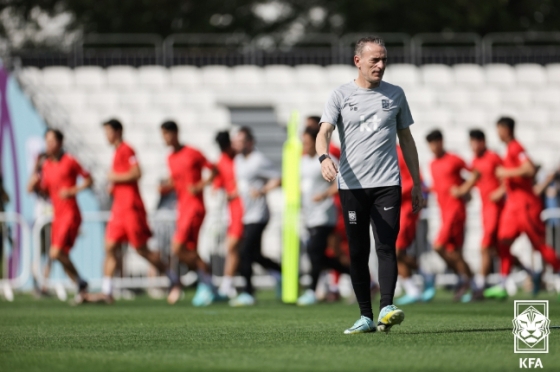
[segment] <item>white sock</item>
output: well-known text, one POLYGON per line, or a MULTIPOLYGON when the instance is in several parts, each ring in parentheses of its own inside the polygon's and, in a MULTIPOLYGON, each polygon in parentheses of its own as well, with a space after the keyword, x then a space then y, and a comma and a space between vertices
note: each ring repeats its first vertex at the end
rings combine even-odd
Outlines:
POLYGON ((166 275, 169 279, 172 284, 175 285, 179 284, 180 280, 178 276, 175 272, 170 269, 169 268, 166 272, 166 275))
POLYGON ((420 297, 420 290, 416 285, 411 277, 407 278, 403 278, 403 286, 407 295, 411 297, 416 298, 420 297))
POLYGON ((103 277, 102 282, 102 292, 103 294, 108 296, 112 295, 112 278, 110 277, 103 277))
POLYGON ((334 293, 339 292, 339 285, 337 279, 337 275, 334 273, 329 273, 328 276, 328 288, 329 292, 334 293))
POLYGON ((202 270, 198 270, 197 272, 198 276, 200 282, 205 284, 211 286, 213 285, 212 281, 212 277, 211 274, 209 274, 202 270))
POLYGON ((503 274, 500 278, 500 283, 498 284, 501 288, 505 289, 506 283, 508 276, 504 275, 503 274))
POLYGON ((232 290, 233 282, 233 278, 230 276, 224 276, 218 291, 219 291, 220 294, 227 296, 232 290))
POLYGON ((474 278, 474 282, 476 287, 476 289, 484 289, 485 285, 485 277, 481 274, 476 274, 474 278))

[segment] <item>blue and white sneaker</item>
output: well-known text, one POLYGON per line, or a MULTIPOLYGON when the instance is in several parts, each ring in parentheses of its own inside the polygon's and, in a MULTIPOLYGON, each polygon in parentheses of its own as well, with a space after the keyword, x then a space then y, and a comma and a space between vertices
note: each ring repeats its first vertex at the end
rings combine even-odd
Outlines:
POLYGON ((297 303, 298 306, 307 306, 316 304, 318 302, 314 291, 310 289, 309 289, 305 291, 303 295, 298 298, 297 303))
POLYGON ((435 287, 427 287, 429 288, 425 288, 421 296, 422 301, 425 302, 429 302, 435 297, 436 291, 435 287))
POLYGON ((392 326, 396 325, 400 325, 403 321, 405 317, 404 312, 396 307, 395 305, 388 305, 383 308, 380 312, 378 319, 378 323, 377 327, 380 331, 388 333, 392 327, 392 326))
POLYGON ((406 294, 402 296, 395 300, 395 304, 400 306, 403 305, 407 305, 415 303, 420 301, 421 299, 421 297, 416 297, 406 294))
POLYGON ((251 295, 247 293, 242 293, 235 298, 231 300, 230 299, 229 305, 233 307, 242 307, 251 306, 255 305, 255 298, 251 295))
POLYGON ((204 283, 199 283, 195 295, 192 300, 192 305, 196 307, 202 307, 210 305, 214 299, 214 291, 212 287, 204 283))
POLYGON ((377 329, 372 319, 369 318, 364 316, 361 316, 354 324, 351 328, 345 330, 343 334, 350 334, 371 333, 376 332, 377 329))

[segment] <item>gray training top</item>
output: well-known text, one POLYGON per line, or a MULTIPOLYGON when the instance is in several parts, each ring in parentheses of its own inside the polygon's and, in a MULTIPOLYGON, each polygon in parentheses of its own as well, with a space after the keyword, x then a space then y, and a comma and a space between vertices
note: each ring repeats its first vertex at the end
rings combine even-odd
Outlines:
POLYGON ((266 223, 269 219, 270 215, 265 195, 256 198, 251 195, 251 190, 261 190, 270 179, 280 178, 280 174, 275 168, 272 162, 268 159, 259 150, 253 150, 246 158, 243 154, 239 154, 234 158, 235 172, 238 191, 243 203, 244 214, 242 223, 247 224, 266 223))
POLYGON ((307 228, 311 228, 321 226, 334 226, 336 222, 337 213, 333 197, 328 197, 321 201, 314 201, 313 198, 319 194, 326 192, 332 186, 322 176, 318 154, 313 157, 304 154, 301 159, 300 173, 301 179, 301 187, 302 215, 304 224, 307 228))
POLYGON ((397 130, 404 129, 412 125, 413 121, 405 95, 401 87, 382 81, 378 88, 370 89, 359 88, 353 81, 339 87, 332 92, 327 102, 320 123, 326 122, 338 127, 341 146, 341 154, 338 178, 338 189, 359 189, 400 185, 400 174, 396 149, 396 138, 397 130))

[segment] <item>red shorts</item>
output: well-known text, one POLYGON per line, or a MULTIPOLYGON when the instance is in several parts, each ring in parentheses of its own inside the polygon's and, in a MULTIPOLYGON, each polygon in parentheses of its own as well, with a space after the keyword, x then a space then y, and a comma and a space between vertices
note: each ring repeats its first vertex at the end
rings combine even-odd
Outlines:
POLYGON ((184 246, 190 250, 196 250, 198 245, 198 240, 200 231, 205 215, 205 211, 200 209, 185 208, 185 210, 178 210, 179 215, 176 226, 176 230, 173 238, 173 242, 184 246))
POLYGON ((546 230, 544 222, 541 220, 540 215, 542 211, 542 205, 540 200, 536 198, 528 198, 527 200, 517 201, 507 200, 503 211, 499 226, 498 236, 500 240, 507 241, 513 241, 523 233, 527 235, 533 246, 538 246, 546 243, 546 230))
POLYGON ((135 248, 139 248, 145 245, 148 240, 152 235, 150 228, 147 221, 146 214, 138 211, 131 211, 116 215, 112 215, 107 225, 106 232, 106 241, 113 243, 121 243, 128 242, 135 248))
POLYGON ((400 228, 396 243, 396 250, 405 250, 412 245, 415 239, 416 235, 417 225, 419 217, 419 213, 413 213, 412 202, 410 199, 403 199, 402 201, 400 219, 400 228))
POLYGON ((59 218, 55 217, 52 223, 51 232, 51 247, 57 247, 64 253, 68 254, 72 248, 79 233, 79 229, 81 224, 81 215, 68 214, 59 218))
POLYGON ((442 246, 449 251, 453 251, 462 248, 464 241, 466 214, 465 210, 457 210, 454 212, 447 212, 442 215, 442 223, 437 237, 434 243, 434 246, 442 246))
POLYGON ((497 243, 498 231, 500 220, 504 206, 504 202, 495 203, 489 202, 482 205, 483 239, 482 237, 481 247, 484 249, 493 247, 497 247, 497 243))
POLYGON ((243 235, 243 208, 241 198, 238 197, 232 200, 228 203, 228 207, 230 215, 230 219, 227 234, 229 236, 237 239, 241 239, 243 235))

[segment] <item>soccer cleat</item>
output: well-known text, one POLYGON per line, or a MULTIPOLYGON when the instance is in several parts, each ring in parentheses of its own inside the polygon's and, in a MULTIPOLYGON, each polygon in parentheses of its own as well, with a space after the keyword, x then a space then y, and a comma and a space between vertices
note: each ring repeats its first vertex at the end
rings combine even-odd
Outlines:
POLYGON ((405 294, 405 295, 402 296, 395 300, 395 304, 400 306, 402 305, 406 305, 415 303, 420 301, 421 299, 421 297, 416 297, 405 294))
POLYGON ((396 325, 400 325, 403 321, 405 317, 404 312, 396 307, 395 305, 389 305, 381 309, 378 319, 378 323, 377 327, 379 331, 388 333, 392 327, 392 326, 396 325))
POLYGON ((210 305, 214 299, 214 292, 212 288, 208 285, 204 283, 199 283, 195 295, 192 300, 192 305, 196 307, 202 307, 210 305))
POLYGON ((167 298, 167 302, 171 305, 174 305, 181 297, 183 292, 180 284, 172 286, 171 288, 167 298))
POLYGON ((436 291, 435 287, 429 287, 425 289, 424 290, 421 296, 421 300, 424 302, 429 302, 435 297, 436 291))
POLYGON ((314 291, 310 289, 309 289, 305 291, 303 295, 298 298, 297 303, 298 306, 307 306, 316 304, 318 302, 314 291))
POLYGON ((230 306, 235 307, 240 307, 253 306, 255 303, 255 298, 251 295, 247 293, 242 293, 233 299, 229 302, 230 306))
POLYGON ((471 292, 467 292, 461 296, 460 301, 462 303, 468 303, 472 301, 473 297, 471 292))
POLYGON ((352 334, 369 333, 376 332, 377 329, 372 319, 369 318, 364 316, 361 316, 354 324, 351 328, 345 330, 343 334, 352 334))
POLYGON ((468 292, 470 289, 470 285, 468 282, 464 282, 464 283, 458 285, 458 286, 455 291, 453 298, 453 301, 457 302, 461 300, 468 292))
POLYGON ((493 298, 501 300, 505 300, 508 296, 507 290, 501 286, 497 285, 486 289, 487 290, 484 290, 483 294, 485 298, 493 298))

